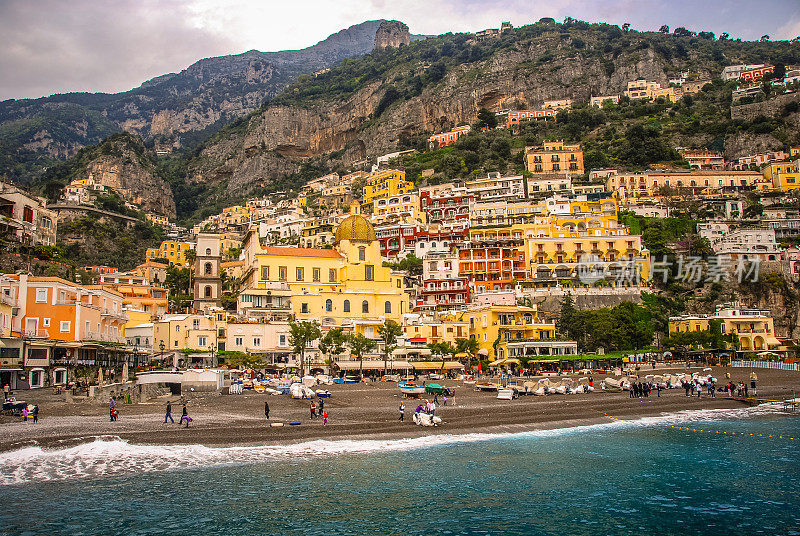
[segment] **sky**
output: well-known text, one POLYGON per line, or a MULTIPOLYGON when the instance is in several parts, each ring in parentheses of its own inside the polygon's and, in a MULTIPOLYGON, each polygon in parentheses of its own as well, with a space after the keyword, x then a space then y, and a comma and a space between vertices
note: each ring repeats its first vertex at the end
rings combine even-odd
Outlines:
POLYGON ((552 17, 561 22, 567 16, 591 22, 628 23, 636 30, 656 30, 663 24, 698 31, 728 32, 733 38, 756 40, 766 33, 774 40, 800 36, 800 0, 550 0, 546 2, 535 0, 260 0, 0 0, 0 98, 31 98, 72 91, 115 92, 128 90, 155 76, 184 69, 199 59, 251 50, 272 51, 307 47, 342 29, 369 19, 398 19, 408 24, 412 33, 425 34, 482 30, 507 20, 516 26, 532 23, 542 17, 552 17))

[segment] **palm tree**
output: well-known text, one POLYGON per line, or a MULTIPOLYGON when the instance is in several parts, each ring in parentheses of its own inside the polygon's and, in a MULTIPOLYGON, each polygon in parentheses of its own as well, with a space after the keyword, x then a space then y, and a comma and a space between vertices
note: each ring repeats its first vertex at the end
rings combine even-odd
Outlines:
POLYGON ((384 324, 378 327, 378 333, 380 336, 384 346, 384 374, 386 374, 387 368, 387 362, 390 354, 397 346, 397 337, 402 335, 402 327, 395 321, 389 319, 384 322, 384 324))
POLYGON ((354 355, 358 358, 360 365, 359 372, 360 370, 360 376, 363 380, 363 357, 365 353, 374 348, 376 344, 374 340, 370 339, 359 333, 349 334, 347 338, 347 343, 353 355, 354 355))
POLYGON ((477 339, 473 338, 457 338, 455 342, 458 353, 466 353, 468 356, 468 362, 465 364, 471 367, 471 363, 477 354, 478 350, 478 343, 477 339))
POLYGON ((300 364, 301 378, 305 373, 305 352, 308 345, 321 337, 321 332, 319 326, 316 322, 309 322, 303 321, 298 323, 290 322, 290 334, 289 341, 295 353, 300 354, 300 364))

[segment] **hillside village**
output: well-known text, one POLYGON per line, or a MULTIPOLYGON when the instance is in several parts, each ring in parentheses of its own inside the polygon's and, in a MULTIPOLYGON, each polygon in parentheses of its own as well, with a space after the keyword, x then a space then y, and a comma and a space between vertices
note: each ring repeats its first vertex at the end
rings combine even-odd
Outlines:
MULTIPOLYGON (((589 165, 583 139, 546 139, 520 148, 521 173, 490 172, 466 178, 426 167, 410 174, 403 163, 455 147, 474 136, 515 135, 532 123, 558 123, 577 106, 611 110, 623 103, 641 101, 662 105, 692 98, 716 80, 736 83, 732 106, 747 107, 779 98, 786 108, 797 111, 800 67, 743 63, 727 66, 711 80, 684 71, 664 85, 645 79, 629 80, 620 94, 592 95, 586 103, 556 95, 533 108, 497 106, 473 110, 479 121, 429 135, 418 149, 404 149, 307 181, 300 191, 279 190, 228 207, 188 227, 177 224, 174 205, 142 200, 142 183, 122 184, 115 163, 94 166, 64 185, 54 202, 12 184, 0 183, 0 225, 4 240, 29 256, 46 255, 60 247, 59 228, 92 218, 129 228, 146 225, 160 238, 133 267, 113 264, 74 266, 52 273, 16 268, 0 276, 0 376, 13 390, 63 384, 98 368, 142 370, 159 366, 185 368, 243 365, 283 372, 338 374, 470 369, 477 366, 519 369, 583 365, 672 358, 684 360, 795 359, 800 327, 766 306, 797 308, 796 289, 800 279, 800 146, 753 152, 731 160, 709 147, 672 147, 678 164, 636 170, 589 165), (745 290, 777 278, 771 290, 787 291, 790 299, 766 304, 745 290), (612 318, 613 331, 601 327, 612 318)), ((477 33, 476 40, 496 39, 511 26, 504 22, 499 29, 477 33)))

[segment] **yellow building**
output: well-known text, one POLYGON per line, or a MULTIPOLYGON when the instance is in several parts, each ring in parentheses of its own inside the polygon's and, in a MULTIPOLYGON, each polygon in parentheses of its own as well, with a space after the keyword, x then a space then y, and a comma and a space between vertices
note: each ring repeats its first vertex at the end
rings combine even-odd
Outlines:
POLYGON ((525 162, 526 170, 535 175, 549 175, 584 174, 583 153, 579 144, 566 144, 562 141, 544 142, 543 147, 525 147, 525 162))
POLYGON ((681 191, 691 191, 698 195, 717 195, 721 192, 728 191, 734 191, 753 188, 765 178, 760 172, 752 171, 726 170, 693 170, 691 171, 679 171, 636 173, 610 173, 606 179, 606 190, 614 192, 623 205, 626 199, 631 198, 650 197, 659 195, 663 188, 681 191))
MULTIPOLYGON (((141 311, 150 316, 143 322, 148 322, 155 318, 162 316, 167 312, 169 306, 168 297, 168 289, 150 285, 114 283, 102 283, 97 287, 117 292, 123 295, 123 308, 141 311)), ((130 321, 127 325, 136 325, 130 321)))
POLYGON ((465 322, 469 325, 469 337, 477 340, 481 359, 488 359, 492 361, 509 358, 577 354, 577 344, 573 341, 556 340, 556 329, 554 323, 546 323, 539 320, 537 308, 512 305, 490 305, 455 313, 447 318, 465 322))
POLYGON ((190 264, 186 256, 186 252, 194 249, 194 244, 186 242, 170 241, 165 241, 157 248, 148 248, 146 251, 146 257, 145 261, 151 261, 157 258, 164 258, 172 265, 183 267, 188 267, 190 264))
POLYGON ((623 94, 631 99, 654 99, 663 98, 670 102, 676 102, 676 92, 674 87, 661 88, 660 84, 656 82, 649 82, 643 79, 628 82, 627 89, 623 94))
POLYGON ((442 319, 422 318, 417 321, 406 323, 403 327, 403 333, 405 337, 413 342, 422 342, 423 338, 425 343, 439 343, 444 342, 453 344, 455 347, 456 339, 463 338, 469 338, 470 333, 469 329, 469 325, 467 321, 458 321, 451 319, 442 319))
POLYGON ((406 181, 405 172, 398 170, 390 169, 376 172, 371 174, 367 177, 363 192, 362 205, 366 207, 372 204, 374 199, 384 197, 388 197, 413 191, 415 188, 414 182, 406 181))
POLYGON ((737 302, 718 306, 714 314, 708 315, 686 315, 669 318, 669 335, 682 332, 709 330, 710 321, 720 320, 723 334, 736 334, 739 340, 739 349, 743 351, 782 351, 786 349, 775 336, 774 321, 768 310, 754 310, 742 308, 737 302))
MULTIPOLYGON (((377 337, 376 329, 386 318, 400 322, 402 314, 409 312, 409 298, 405 291, 402 274, 396 274, 382 265, 380 246, 372 226, 366 218, 359 214, 357 202, 353 207, 354 212, 336 228, 333 249, 267 247, 262 249, 253 247, 254 254, 250 254, 250 242, 246 243, 246 262, 250 261, 245 287, 240 298, 240 305, 259 300, 258 296, 273 298, 277 292, 287 293, 292 313, 298 320, 321 321, 322 327, 342 327, 362 333, 368 337, 377 337)), ((251 315, 260 312, 254 307, 250 307, 251 315)))
POLYGON ((800 174, 797 161, 793 162, 780 162, 768 163, 763 169, 763 174, 769 185, 776 190, 787 191, 797 189, 800 185, 800 174))
POLYGON ((427 215, 424 211, 420 210, 420 199, 418 193, 404 193, 374 200, 373 205, 373 210, 370 219, 373 224, 378 225, 385 223, 418 221, 424 224, 427 220, 427 215))

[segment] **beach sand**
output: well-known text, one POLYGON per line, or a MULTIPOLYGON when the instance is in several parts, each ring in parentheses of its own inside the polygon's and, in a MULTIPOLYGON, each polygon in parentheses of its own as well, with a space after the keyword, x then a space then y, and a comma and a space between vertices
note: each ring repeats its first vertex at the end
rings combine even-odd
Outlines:
MULTIPOLYGON (((394 383, 355 384, 324 386, 333 396, 324 400, 330 423, 323 427, 321 419, 309 419, 309 400, 293 400, 288 395, 274 396, 247 391, 242 395, 207 393, 187 393, 184 398, 193 421, 188 429, 178 424, 181 413, 181 396, 169 396, 129 405, 118 401, 119 421, 109 422, 107 400, 66 403, 49 389, 16 392, 17 398, 41 406, 39 424, 22 423, 20 418, 0 417, 0 450, 5 451, 35 445, 47 448, 60 448, 106 436, 117 437, 134 444, 170 445, 179 444, 200 444, 212 447, 277 444, 322 439, 409 438, 435 434, 474 433, 504 433, 601 423, 617 419, 634 419, 688 410, 737 408, 746 407, 743 401, 707 396, 687 398, 683 389, 663 390, 659 399, 654 390, 649 398, 631 399, 627 392, 607 392, 599 390, 603 375, 594 375, 596 392, 576 395, 523 396, 513 401, 496 400, 496 392, 478 392, 458 381, 449 380, 438 382, 456 389, 456 398, 436 410, 444 424, 433 429, 413 425, 412 415, 419 401, 403 398, 394 383), (269 427, 264 416, 264 400, 269 401, 271 422, 286 423, 284 427, 269 427), (171 400, 174 423, 163 424, 166 401, 171 400), (400 424, 398 408, 403 399, 406 405, 405 422, 400 424), (301 421, 300 426, 288 426, 290 421, 301 421)), ((758 399, 785 400, 800 392, 800 373, 758 369, 758 399)), ((715 367, 712 373, 719 381, 718 385, 726 383, 725 372, 730 372, 734 381, 748 381, 749 369, 715 367)), ((687 372, 683 369, 659 369, 654 373, 687 372)), ((642 369, 642 375, 654 372, 642 369)))

